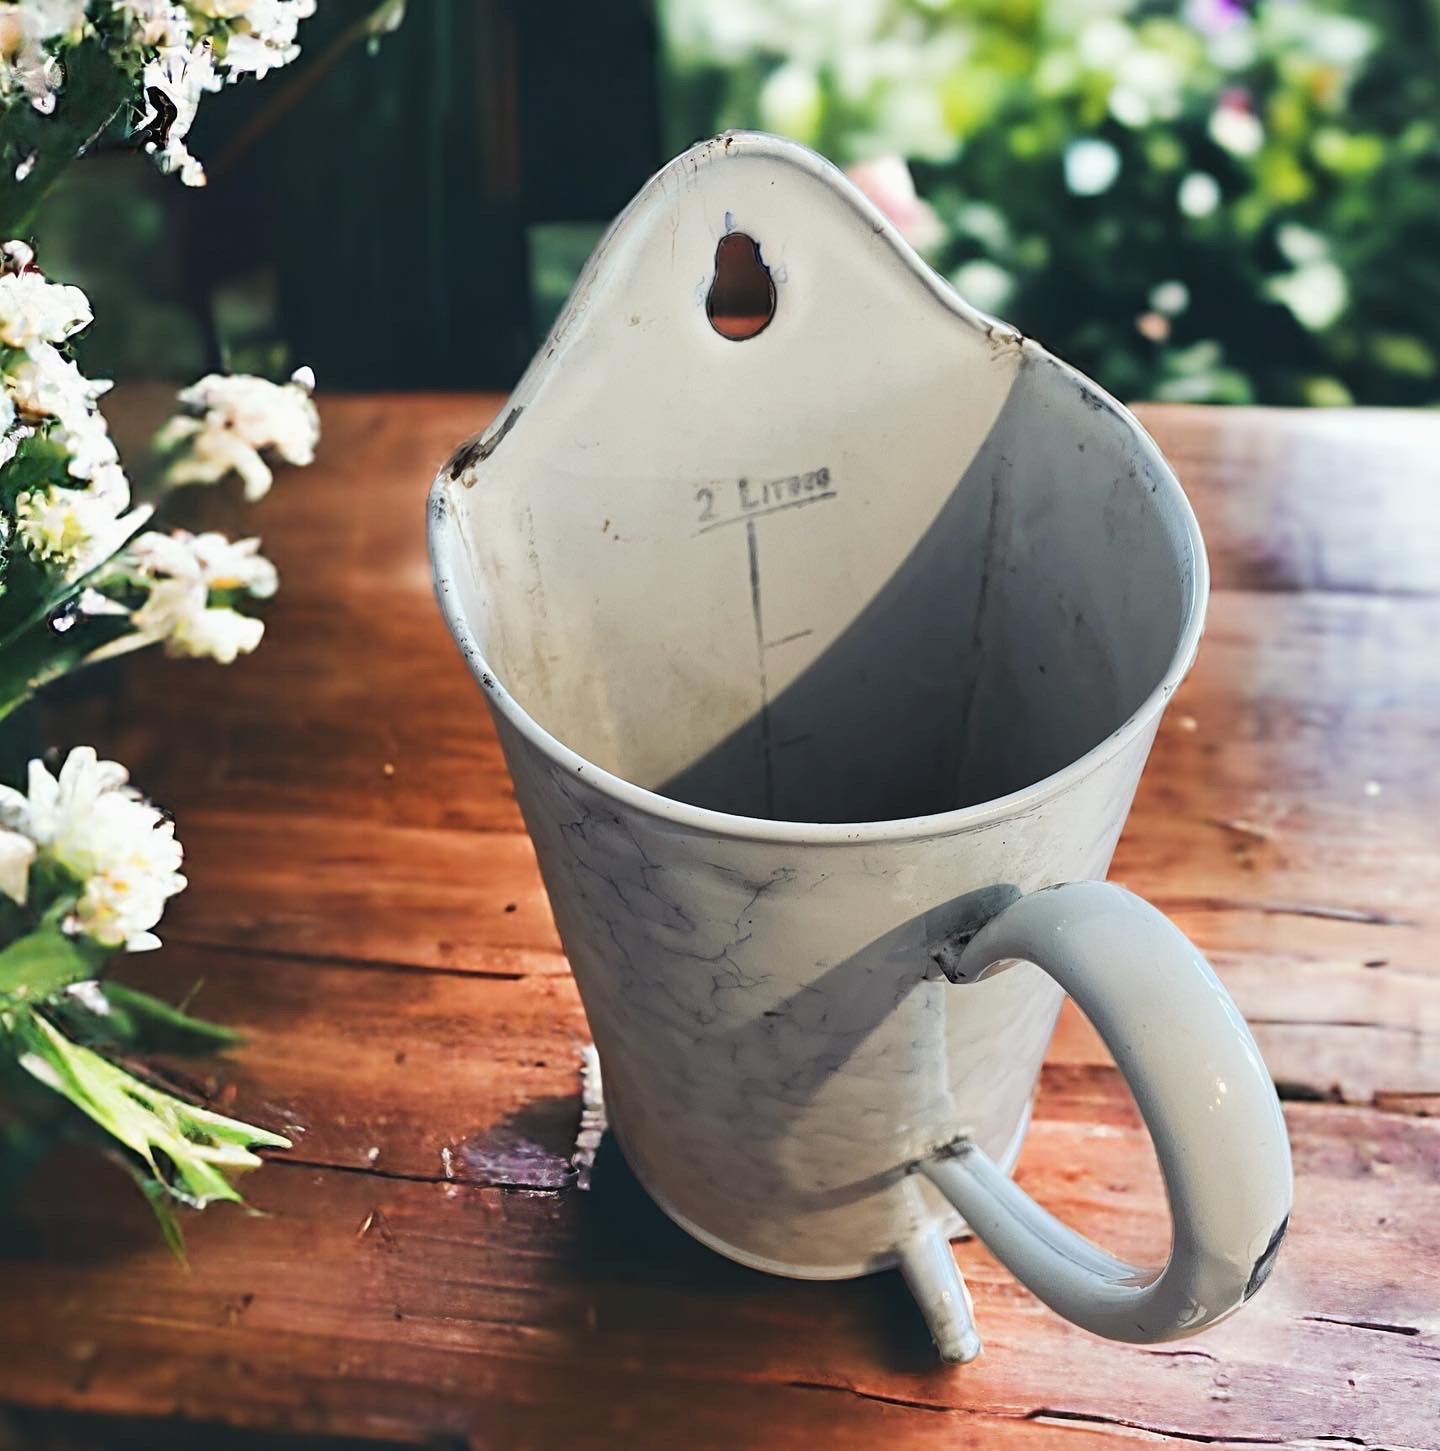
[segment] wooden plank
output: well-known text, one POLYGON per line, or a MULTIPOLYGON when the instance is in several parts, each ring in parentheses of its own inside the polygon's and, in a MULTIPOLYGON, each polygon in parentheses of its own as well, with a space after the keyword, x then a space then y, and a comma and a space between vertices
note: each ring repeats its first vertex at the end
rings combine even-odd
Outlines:
MULTIPOLYGON (((174 1065, 208 1101, 295 1137, 294 1159, 326 1166, 494 1186, 560 1186, 570 1182, 569 1164, 579 1123, 579 1050, 588 1037, 583 1011, 569 973, 494 978, 472 973, 396 970, 177 945, 123 965, 124 978, 232 1025, 247 1035, 239 1048, 202 1066, 174 1065)), ((1394 987, 1394 976, 1330 965, 1239 959, 1220 963, 1287 1098, 1371 1102, 1424 1113, 1440 1087, 1435 1068, 1440 984, 1425 978, 1394 987), (1412 1023, 1417 1001, 1428 1016, 1412 1023)), ((1093 1114, 1111 1105, 1088 1094, 1086 1073, 1110 1073, 1110 1055, 1075 1009, 1068 1006, 1048 1056, 1045 1104, 1052 1115, 1072 1100, 1093 1114)))
MULTIPOLYGON (((478 1431, 428 1433, 418 1429, 436 1422, 462 1424, 463 1416, 431 1410, 441 1399, 425 1383, 408 1388, 417 1409, 413 1424, 382 1414, 363 1420, 353 1397, 315 1395, 308 1424, 384 1424, 384 1439, 444 1448, 468 1446, 480 1451, 557 1447, 572 1451, 612 1451, 618 1446, 728 1450, 762 1444, 780 1451, 810 1451, 818 1444, 836 1451, 866 1451, 897 1444, 920 1451, 955 1451, 957 1440, 1003 1451, 1054 1451, 1059 1436, 1063 1451, 1109 1451, 1155 1446, 1155 1436, 1133 1428, 1046 1420, 1024 1421, 970 1411, 926 1413, 830 1386, 731 1385, 715 1395, 713 1383, 700 1380, 651 1383, 629 1373, 607 1381, 589 1396, 582 1420, 565 1401, 486 1408, 471 1415, 478 1431)), ((101 1416, 43 1410, 0 1410, 0 1445, 31 1451, 237 1451, 293 1446, 299 1451, 349 1451, 376 1446, 372 1431, 350 1436, 278 1433, 192 1419, 101 1416)), ((1206 1439, 1206 1445, 1221 1451, 1253 1451, 1254 1442, 1206 1439)), ((370 1399, 362 1386, 360 1412, 370 1399)), ((272 1424, 256 1414, 255 1426, 272 1424)))
POLYGON ((1440 592, 1440 416, 1433 412, 1371 409, 1304 410, 1196 407, 1150 404, 1136 410, 1174 465, 1195 507, 1206 538, 1216 587, 1267 590, 1332 590, 1395 594, 1440 592))
POLYGON ((503 1186, 560 1187, 573 1181, 570 1163, 578 1128, 581 1047, 590 1040, 575 985, 568 972, 506 979, 477 974, 401 969, 392 970, 178 945, 124 963, 124 979, 239 1029, 245 1041, 221 1057, 168 1065, 209 1102, 293 1137, 292 1160, 389 1175, 503 1186))
MULTIPOLYGON (((894 1275, 841 1284, 788 1283, 728 1264, 667 1223, 607 1149, 591 1191, 508 1191, 276 1164, 251 1182, 263 1219, 213 1211, 192 1226, 190 1273, 171 1264, 126 1186, 94 1182, 90 1165, 58 1164, 33 1186, 21 1209, 29 1239, 0 1248, 10 1313, 0 1325, 0 1398, 122 1415, 171 1413, 244 1425, 411 1438, 473 1436, 475 1445, 602 1444, 601 1427, 638 1445, 733 1445, 741 1407, 772 1445, 789 1445, 843 1413, 867 1431, 927 1446, 945 1429, 999 1447, 1056 1445, 1061 1435, 1169 1436, 1307 1446, 1331 1437, 1396 1448, 1440 1445, 1434 1387, 1440 1364, 1440 1232, 1427 1208, 1440 1167, 1440 1124, 1365 1110, 1299 1103, 1288 1113, 1301 1184, 1293 1231, 1270 1283, 1244 1314, 1182 1347, 1122 1347, 1085 1336, 1039 1306, 972 1243, 957 1247, 990 1349, 976 1366, 950 1371, 933 1364, 915 1313, 894 1275)), ((1149 1148, 1112 1073, 1084 1080, 1084 1118, 1039 1116, 1019 1177, 1057 1212, 1125 1254, 1152 1255, 1164 1247, 1164 1216, 1149 1148)))
MULTIPOLYGON (((1095 1447, 1175 1438, 1217 1444, 1440 1446, 1440 1243, 1427 1199, 1440 1172, 1440 1069, 1435 746, 1440 703, 1440 519, 1435 416, 1144 409, 1186 481, 1209 539, 1218 587, 1200 663, 1166 718, 1114 874, 1161 904, 1216 958, 1287 1094, 1377 1107, 1288 1104, 1299 1181, 1294 1231, 1274 1277, 1253 1307, 1196 1343, 1147 1350, 1095 1342, 1042 1310, 973 1244, 959 1250, 992 1352, 975 1368, 939 1371, 894 1276, 829 1287, 779 1282, 729 1266, 667 1225, 607 1146, 590 1194, 575 1189, 567 1164, 578 1112, 575 1056, 585 1029, 492 732, 429 598, 420 502, 432 468, 498 399, 328 399, 321 464, 285 479, 244 525, 263 533, 286 578, 264 650, 228 671, 155 659, 133 662, 54 718, 56 741, 95 740, 178 814, 193 884, 166 919, 167 950, 125 965, 131 980, 177 995, 203 976, 197 1007, 249 1030, 249 1040, 197 1086, 225 1106, 306 1131, 250 1188, 266 1219, 213 1212, 192 1225, 192 1274, 171 1266, 127 1185, 62 1162, 26 1191, 30 1239, 0 1245, 7 1309, 0 1326, 0 1401, 114 1418, 98 1444, 190 1444, 216 1426, 501 1446, 878 1444, 1095 1447)), ((1053 1048, 1020 1177, 1045 1203, 1122 1253, 1163 1252, 1163 1194, 1134 1108, 1089 1027, 1067 1013, 1053 1048)), ((28 1412, 19 1438, 55 1431, 28 1412)))

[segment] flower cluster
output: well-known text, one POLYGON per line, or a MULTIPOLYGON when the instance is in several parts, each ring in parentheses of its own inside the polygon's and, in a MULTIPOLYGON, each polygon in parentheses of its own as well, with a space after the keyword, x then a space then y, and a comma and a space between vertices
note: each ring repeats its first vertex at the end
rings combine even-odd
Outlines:
POLYGON ((80 41, 86 26, 86 0, 22 0, 0 6, 0 102, 18 95, 43 114, 54 112, 57 90, 63 75, 57 52, 80 41))
MULTIPOLYGON (((150 532, 134 537, 153 510, 148 504, 130 509, 131 489, 96 401, 109 384, 85 378, 62 349, 92 319, 88 301, 79 289, 50 282, 36 269, 30 248, 11 242, 0 277, 0 497, 0 539, 12 552, 0 560, 0 583, 23 562, 32 575, 28 595, 89 576, 75 604, 79 619, 109 621, 109 633, 78 664, 159 642, 173 656, 207 657, 227 664, 259 645, 262 622, 234 607, 242 601, 267 599, 277 588, 276 572, 253 538, 234 543, 219 533, 150 532)), ((267 493, 274 479, 262 451, 299 466, 312 462, 320 433, 311 374, 302 368, 284 385, 245 375, 209 375, 178 395, 183 410, 159 431, 160 488, 216 482, 234 472, 252 501, 267 493)), ((0 696, 0 713, 15 698, 0 696)))
POLYGON ((137 134, 165 172, 176 172, 186 185, 204 185, 206 174, 185 143, 202 96, 247 76, 261 77, 299 55, 298 24, 315 12, 315 0, 87 0, 19 0, 0 5, 0 106, 23 103, 48 116, 65 97, 67 55, 83 43, 101 46, 110 64, 136 83, 145 103, 137 134))
POLYGON ((207 657, 226 664, 257 647, 263 635, 264 623, 224 602, 246 595, 260 600, 271 597, 279 585, 274 564, 258 553, 260 541, 254 538, 232 542, 219 533, 192 534, 182 529, 168 534, 152 532, 141 535, 121 557, 122 566, 133 566, 148 584, 148 598, 132 615, 135 644, 163 643, 167 653, 176 656, 207 657))
POLYGON ((49 869, 52 889, 75 898, 63 926, 106 947, 140 951, 160 946, 152 930, 160 920, 166 900, 186 886, 180 871, 182 853, 171 822, 129 786, 126 770, 116 762, 100 761, 92 747, 76 747, 54 776, 39 759, 30 762, 27 793, 0 785, 0 890, 15 903, 27 904, 35 864, 49 869))
POLYGON ((1440 234, 1430 179, 1440 165, 1439 11, 1400 0, 1072 0, 1062 4, 982 5, 950 0, 665 0, 659 5, 679 113, 670 118, 679 135, 754 124, 824 148, 976 306, 1005 315, 1124 395, 1219 401, 1440 402, 1440 300, 1429 272, 1440 234))
POLYGON ((35 266, 31 248, 14 240, 0 248, 0 471, 24 451, 26 484, 12 495, 14 537, 31 557, 67 577, 78 577, 109 556, 148 515, 148 509, 130 510, 130 487, 96 400, 111 386, 107 381, 87 379, 62 349, 66 341, 92 320, 88 302, 80 289, 48 282, 35 266))
POLYGON ((257 501, 269 491, 274 478, 261 453, 269 449, 291 465, 302 466, 312 463, 319 436, 319 417, 311 396, 315 377, 309 368, 301 368, 283 386, 246 375, 208 375, 180 393, 179 400, 187 411, 171 420, 156 440, 160 448, 176 454, 165 475, 169 484, 213 483, 234 471, 242 479, 246 500, 257 501))
MULTIPOLYGON (((183 1244, 171 1207, 240 1199, 231 1177, 260 1163, 255 1146, 289 1147, 284 1137, 196 1106, 105 1056, 187 1046, 209 1052, 235 1036, 133 988, 103 979, 107 956, 159 946, 155 931, 169 898, 185 887, 173 824, 130 787, 125 768, 78 746, 56 773, 31 760, 25 789, 0 784, 0 1068, 19 1067, 6 1082, 40 1084, 78 1109, 73 1124, 127 1150, 124 1158, 178 1254, 183 1244)), ((278 576, 257 541, 177 529, 140 533, 155 505, 131 506, 132 489, 97 403, 110 384, 86 377, 70 352, 76 335, 93 320, 86 295, 43 276, 27 243, 0 244, 0 721, 66 672, 147 645, 228 663, 259 644, 264 625, 238 606, 273 595, 278 576)), ((39 200, 66 166, 120 117, 133 124, 133 140, 189 186, 206 180, 186 142, 202 96, 244 76, 260 77, 296 58, 298 24, 315 11, 315 0, 0 0, 0 237, 28 230, 39 200)), ((319 435, 312 376, 302 369, 283 385, 247 377, 208 376, 180 395, 181 413, 160 432, 156 465, 136 489, 161 503, 174 488, 239 475, 247 499, 259 499, 273 484, 267 457, 309 464, 319 435)), ((397 24, 402 7, 394 0, 374 15, 371 33, 397 24)))

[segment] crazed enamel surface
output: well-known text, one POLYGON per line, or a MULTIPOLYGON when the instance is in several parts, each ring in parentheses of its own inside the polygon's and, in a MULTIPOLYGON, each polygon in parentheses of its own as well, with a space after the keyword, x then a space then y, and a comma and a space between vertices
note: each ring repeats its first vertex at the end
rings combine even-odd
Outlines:
POLYGON ((723 838, 637 813, 619 813, 614 802, 501 728, 512 774, 603 1063, 610 1118, 630 1162, 653 1196, 707 1242, 759 1267, 815 1277, 846 1277, 889 1262, 900 1243, 931 1222, 957 1233, 960 1223, 906 1167, 964 1131, 1002 1163, 1013 1161, 1060 998, 1059 989, 1028 963, 971 990, 947 982, 931 955, 950 934, 974 921, 974 901, 1000 880, 1024 890, 1052 879, 1102 874, 1128 806, 1145 741, 1077 785, 1065 802, 969 832, 875 845, 861 841, 812 847, 723 838), (1094 836, 1069 832, 1072 809, 1084 812, 1094 836))
MULTIPOLYGON (((550 338, 491 431, 457 450, 431 494, 431 547, 440 604, 489 701, 603 1063, 610 1117, 625 1154, 655 1199, 700 1239, 749 1264, 790 1275, 839 1278, 900 1261, 945 1355, 967 1360, 979 1347, 942 1243, 963 1227, 930 1160, 958 1140, 1007 1169, 1017 1152, 1061 988, 1029 961, 962 987, 976 930, 1026 892, 1104 875, 1165 703, 1195 652, 1207 586, 1203 550, 1179 485, 1134 419, 1064 365, 953 296, 839 174, 799 146, 736 134, 699 145, 652 180, 603 240, 550 338), (718 240, 738 228, 755 240, 776 287, 774 320, 745 342, 720 337, 705 314, 718 240)), ((1150 1026, 1149 1053, 1184 1023, 1150 1026)))

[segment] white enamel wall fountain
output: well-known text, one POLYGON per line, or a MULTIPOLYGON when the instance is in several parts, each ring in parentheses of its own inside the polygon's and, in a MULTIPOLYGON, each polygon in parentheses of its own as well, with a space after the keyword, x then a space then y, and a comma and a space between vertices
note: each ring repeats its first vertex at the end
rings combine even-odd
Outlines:
POLYGON ((946 1359, 969 1360, 980 1344, 948 1241, 969 1230, 1058 1313, 1103 1336, 1153 1342, 1198 1331, 1238 1307, 1266 1277, 1290 1212, 1291 1178, 1285 1128, 1267 1071, 1239 1013, 1199 953, 1159 912, 1103 879, 1164 706, 1195 655, 1208 587, 1202 540, 1177 480, 1131 414, 1046 351, 957 298, 836 170, 801 147, 759 134, 730 134, 693 148, 651 180, 602 241, 548 341, 489 431, 458 449, 431 492, 431 547, 440 605, 490 704, 604 1067, 610 1119, 630 1166, 665 1210, 704 1243, 748 1265, 791 1277, 840 1278, 900 1266, 946 1359), (1050 1217, 1011 1181, 1043 1055, 1064 992, 1074 997, 1116 1056, 1153 1135, 1175 1222, 1169 1261, 1152 1269, 1123 1264, 1050 1217))

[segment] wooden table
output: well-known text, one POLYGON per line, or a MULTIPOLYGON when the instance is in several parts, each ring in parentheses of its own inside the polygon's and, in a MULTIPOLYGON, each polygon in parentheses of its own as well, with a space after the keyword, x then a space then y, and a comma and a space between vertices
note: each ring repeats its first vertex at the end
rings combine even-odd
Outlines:
MULTIPOLYGON (((645 1199, 608 1143, 587 1191, 571 1171, 585 1024, 484 707, 433 609, 422 535, 423 493, 439 460, 498 406, 488 396, 328 399, 321 462, 308 474, 288 473, 253 517, 284 577, 261 652, 227 670, 154 658, 134 663, 113 692, 55 717, 58 745, 91 738, 177 813, 192 885, 166 918, 164 952, 125 964, 130 979, 177 996, 202 979, 197 1008, 246 1029, 248 1041, 204 1082, 217 1103, 297 1134, 297 1145, 248 1181, 258 1219, 221 1207, 189 1221, 190 1271, 172 1262, 129 1183, 62 1155, 32 1181, 20 1211, 31 1236, 0 1247, 0 1445, 231 1446, 308 1432, 480 1447, 1106 1447, 1166 1444, 1440 1448, 1440 1123, 1440 834, 1440 415, 1150 408, 1143 414, 1185 479, 1209 540, 1217 588, 1197 668, 1169 711, 1112 873, 1168 911, 1206 950, 1250 1019, 1285 1098, 1298 1178, 1293 1228, 1270 1284, 1243 1314, 1199 1339, 1156 1349, 1107 1344, 1068 1326, 1024 1293, 974 1242, 956 1245, 988 1347, 973 1367, 939 1368, 898 1277, 832 1284, 790 1283, 738 1268, 694 1244, 645 1199)), ((1020 1181, 1072 1223, 1132 1258, 1163 1253, 1166 1215, 1151 1150, 1117 1074, 1082 1019, 1066 1013, 1048 1062, 1020 1181)))

